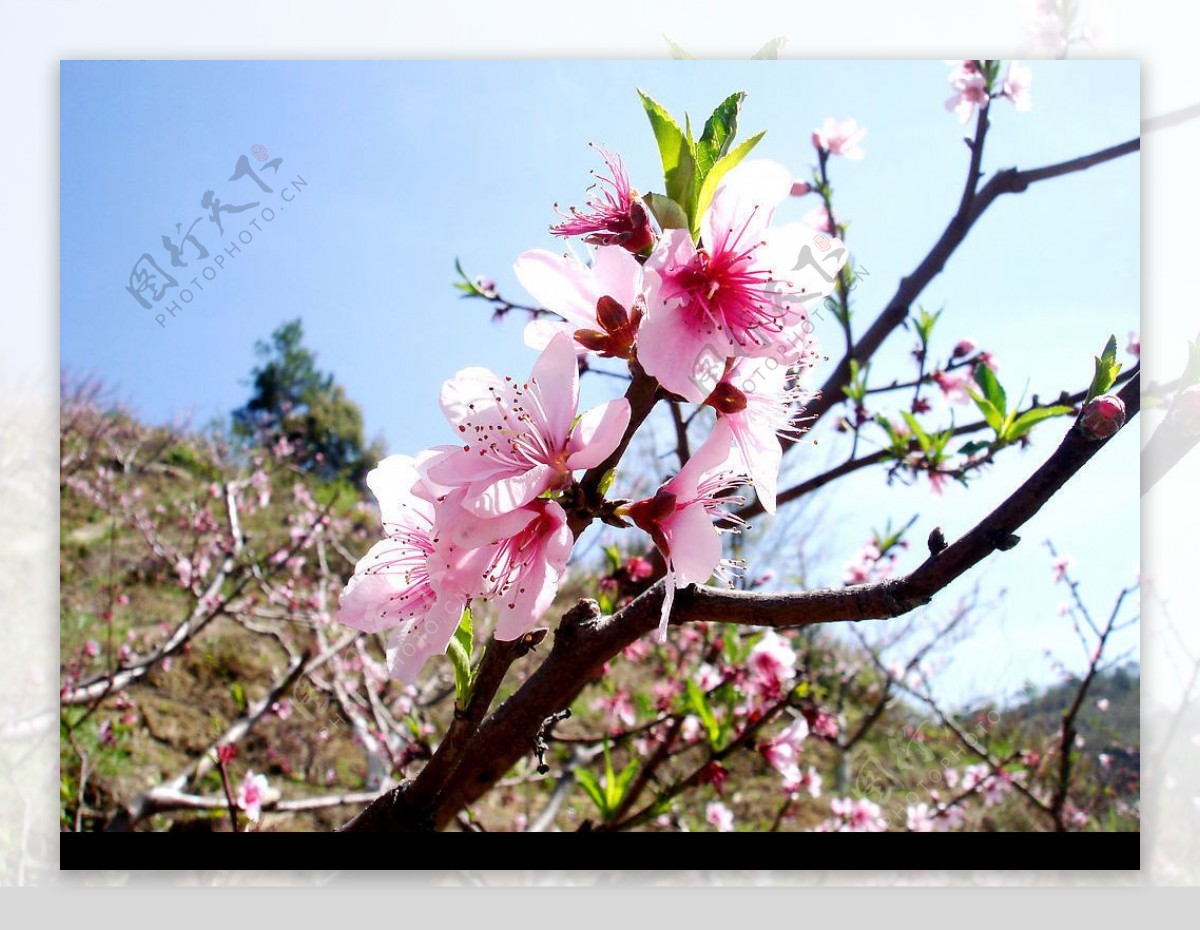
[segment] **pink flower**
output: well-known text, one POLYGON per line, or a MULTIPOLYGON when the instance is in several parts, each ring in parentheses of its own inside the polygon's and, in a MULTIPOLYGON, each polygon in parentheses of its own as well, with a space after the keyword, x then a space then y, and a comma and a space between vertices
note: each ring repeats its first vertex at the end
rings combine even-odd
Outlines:
POLYGON ((1052 563, 1052 568, 1053 578, 1055 582, 1062 582, 1066 577, 1067 572, 1073 563, 1072 557, 1067 556, 1063 556, 1055 559, 1052 563))
POLYGON ((101 649, 100 645, 95 639, 90 639, 85 642, 84 651, 87 656, 94 658, 99 656, 101 649))
POLYGON ((433 557, 438 545, 434 528, 435 506, 414 491, 421 487, 415 459, 397 454, 385 459, 367 475, 368 486, 379 502, 384 535, 357 564, 355 572, 340 595, 338 621, 368 633, 389 631, 389 673, 410 683, 430 656, 444 652, 459 623, 467 598, 454 589, 441 590, 435 583, 445 571, 440 567, 445 559, 433 557))
POLYGON ((732 811, 721 802, 716 801, 708 803, 705 814, 705 820, 720 832, 732 832, 734 828, 734 817, 732 811))
POLYGON ((558 255, 545 250, 530 250, 519 256, 513 270, 522 285, 540 305, 565 318, 555 321, 544 317, 530 321, 525 330, 525 343, 534 349, 544 349, 558 332, 566 332, 582 349, 599 352, 602 357, 630 358, 645 304, 641 264, 627 251, 616 246, 597 249, 590 267, 571 256, 558 255))
MULTIPOLYGON (((785 684, 795 678, 796 654, 789 641, 772 630, 768 630, 750 651, 747 661, 750 679, 746 686, 752 694, 773 697, 782 695, 785 684)), ((808 730, 807 722, 802 720, 792 726, 803 724, 803 732, 806 737, 808 730)))
POLYGON ((760 751, 771 766, 784 776, 785 786, 790 790, 795 790, 795 786, 803 780, 797 764, 800 748, 809 731, 807 721, 802 717, 797 717, 779 734, 771 741, 760 746, 760 751))
POLYGON ((627 574, 632 581, 639 581, 650 577, 653 571, 653 567, 649 560, 636 556, 630 558, 625 564, 625 569, 627 574))
POLYGON ((261 818, 262 806, 266 798, 269 786, 266 776, 262 774, 256 774, 252 770, 247 772, 239 788, 237 799, 238 807, 243 810, 251 821, 257 823, 261 818))
POLYGON ((820 798, 822 791, 822 777, 818 774, 813 766, 808 766, 805 771, 796 773, 800 776, 796 781, 785 781, 785 790, 795 794, 805 790, 812 799, 820 798))
POLYGON ((1010 99, 1015 109, 1019 111, 1028 111, 1031 107, 1030 86, 1032 82, 1032 73, 1031 69, 1015 61, 1010 63, 1003 81, 1001 95, 1010 99))
MULTIPOLYGON (((481 597, 496 602, 499 615, 494 635, 498 640, 512 641, 529 632, 551 605, 564 575, 573 542, 565 511, 557 502, 541 499, 495 518, 483 519, 463 510, 459 498, 451 497, 438 507, 440 575, 436 580, 443 595, 457 595, 458 602, 481 597)), ((448 637, 441 647, 444 652, 448 637)))
POLYGON ((654 496, 628 505, 626 512, 631 521, 650 535, 667 561, 667 569, 660 627, 658 632, 659 642, 665 642, 667 626, 677 587, 707 583, 723 557, 720 532, 712 521, 712 513, 718 509, 723 492, 742 483, 744 478, 734 452, 731 428, 724 420, 718 419, 710 436, 674 477, 665 483, 654 496))
POLYGON ((933 832, 936 828, 936 822, 934 814, 926 803, 922 802, 915 805, 907 806, 907 829, 912 832, 933 832))
POLYGON ((1135 357, 1140 359, 1140 338, 1139 334, 1130 331, 1129 336, 1129 340, 1126 349, 1127 352, 1135 357))
POLYGON ((608 716, 610 729, 615 732, 620 731, 621 727, 630 728, 636 724, 636 713, 632 699, 628 691, 624 689, 618 689, 611 695, 601 695, 593 701, 592 708, 603 712, 608 716))
POLYGON ((976 108, 986 107, 989 100, 985 77, 972 60, 962 62, 950 75, 949 81, 955 93, 946 101, 945 108, 957 115, 961 123, 966 123, 974 113, 976 108))
POLYGON ((621 158, 599 146, 594 146, 603 159, 611 177, 597 176, 598 184, 591 187, 592 193, 586 203, 586 209, 572 206, 568 215, 558 211, 567 220, 549 228, 553 234, 561 236, 582 235, 587 243, 603 246, 618 246, 633 253, 641 252, 653 244, 654 236, 647 210, 631 186, 621 158))
POLYGON ((968 390, 976 388, 971 374, 967 371, 961 371, 950 373, 940 370, 933 373, 931 377, 941 390, 949 403, 966 404, 972 402, 968 390))
POLYGON ((643 368, 666 388, 692 402, 700 403, 706 394, 695 382, 701 369, 721 370, 727 357, 770 357, 789 365, 806 355, 805 329, 812 329, 803 305, 830 294, 847 253, 840 242, 798 224, 770 227, 775 208, 789 195, 791 176, 780 164, 758 161, 739 165, 723 180, 700 224, 700 244, 695 243, 687 230, 668 229, 645 265, 647 314, 640 327, 637 354, 643 368))
POLYGON ((797 180, 792 183, 790 191, 790 196, 795 197, 803 196, 811 192, 812 188, 810 184, 806 181, 801 180, 797 180))
POLYGON ((464 506, 480 517, 499 516, 524 506, 548 490, 559 488, 574 470, 597 466, 618 446, 631 415, 628 400, 620 398, 595 407, 576 420, 579 378, 575 352, 568 337, 556 334, 535 365, 529 382, 520 383, 483 368, 464 368, 442 388, 441 405, 448 422, 457 429, 464 444, 458 447, 440 447, 422 473, 434 484, 448 488, 465 487, 464 506))
POLYGON ((1107 711, 1111 705, 1107 698, 1102 698, 1096 701, 1096 709, 1103 713, 1107 711))
POLYGON ((806 397, 806 392, 797 386, 789 367, 769 359, 739 359, 714 386, 704 402, 716 410, 720 419, 729 425, 747 472, 766 511, 772 514, 776 512, 777 481, 782 458, 781 436, 794 438, 800 434, 793 420, 797 413, 796 404, 806 397))
POLYGON ((849 832, 883 832, 887 825, 879 805, 865 799, 836 798, 831 801, 831 810, 842 822, 838 830, 849 832))
POLYGON ((866 135, 868 131, 859 127, 856 120, 852 118, 839 120, 828 116, 822 126, 812 133, 812 142, 815 148, 825 151, 832 155, 840 155, 850 160, 861 160, 865 153, 858 145, 866 135))

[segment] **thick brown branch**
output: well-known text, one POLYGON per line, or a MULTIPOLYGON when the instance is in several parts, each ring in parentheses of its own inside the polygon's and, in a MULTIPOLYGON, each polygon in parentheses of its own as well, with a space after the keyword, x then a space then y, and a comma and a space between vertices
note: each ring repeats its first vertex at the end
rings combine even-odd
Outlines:
MULTIPOLYGON (((929 602, 932 596, 995 551, 1009 545, 1011 535, 1044 505, 1106 442, 1086 439, 1078 429, 1072 429, 1048 460, 1029 479, 973 529, 906 576, 872 584, 785 594, 771 594, 693 587, 678 592, 670 620, 675 625, 701 620, 776 627, 801 627, 821 623, 893 618, 929 602)), ((388 814, 393 829, 412 829, 412 823, 440 829, 451 823, 456 813, 486 793, 519 759, 528 754, 534 737, 547 717, 568 706, 605 663, 633 641, 650 633, 658 625, 664 591, 661 581, 615 615, 602 618, 594 602, 582 601, 564 616, 546 660, 522 687, 481 724, 470 749, 438 800, 437 810, 412 810, 399 792, 380 806, 402 809, 388 814)), ((1130 419, 1139 411, 1139 377, 1133 377, 1120 392, 1130 419)))

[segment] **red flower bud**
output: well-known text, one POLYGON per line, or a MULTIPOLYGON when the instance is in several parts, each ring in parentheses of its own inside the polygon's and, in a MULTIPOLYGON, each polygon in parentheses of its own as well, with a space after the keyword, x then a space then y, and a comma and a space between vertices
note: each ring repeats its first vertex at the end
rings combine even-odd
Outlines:
POLYGON ((1114 395, 1105 394, 1093 399, 1084 408, 1079 418, 1078 425, 1085 437, 1094 440, 1104 440, 1115 434, 1125 423, 1125 406, 1121 399, 1114 395))

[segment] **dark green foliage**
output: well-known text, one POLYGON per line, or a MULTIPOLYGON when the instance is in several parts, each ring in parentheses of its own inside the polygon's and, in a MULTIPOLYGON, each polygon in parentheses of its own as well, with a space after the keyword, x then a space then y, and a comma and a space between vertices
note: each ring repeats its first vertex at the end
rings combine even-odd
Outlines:
POLYGON ((343 479, 361 488, 366 474, 376 464, 383 451, 378 440, 367 447, 364 439, 362 414, 358 405, 347 397, 343 387, 335 382, 333 375, 317 369, 315 355, 303 345, 302 321, 298 318, 283 324, 273 332, 270 342, 258 341, 254 350, 260 362, 252 371, 252 394, 248 402, 232 413, 234 434, 257 445, 270 446, 284 438, 292 448, 291 456, 298 466, 325 480, 343 479))

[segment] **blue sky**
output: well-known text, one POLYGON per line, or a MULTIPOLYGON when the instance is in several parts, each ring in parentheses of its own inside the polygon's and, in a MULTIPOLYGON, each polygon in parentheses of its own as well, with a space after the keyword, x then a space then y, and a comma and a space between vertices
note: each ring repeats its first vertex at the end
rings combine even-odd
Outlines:
MULTIPOLYGON (((303 316, 308 343, 364 409, 369 434, 383 433, 391 451, 412 451, 447 439, 435 399, 442 380, 469 364, 520 374, 533 362, 515 319, 499 326, 450 288, 455 257, 520 298, 510 265, 521 250, 559 245, 548 234, 553 202, 579 202, 596 159, 585 143, 595 140, 623 154, 638 189, 661 189, 656 151, 634 88, 700 120, 724 95, 744 89, 743 133, 769 130, 755 154, 781 161, 805 177, 813 156, 808 134, 827 116, 855 116, 868 130, 865 161, 832 164, 838 216, 848 220, 855 263, 871 272, 858 289, 859 332, 936 239, 957 202, 967 159, 962 126, 943 107, 948 67, 941 62, 63 62, 62 69, 61 357, 66 369, 102 376, 147 419, 223 417, 245 399, 254 343, 290 317, 303 316), (146 252, 172 272, 159 240, 205 214, 200 198, 210 189, 227 205, 260 201, 254 211, 224 217, 226 246, 265 205, 275 210, 186 306, 163 326, 125 290, 133 264, 146 252), (277 173, 262 170, 268 194, 247 178, 227 180, 255 144, 281 160, 277 173)), ((996 204, 921 299, 926 308, 946 308, 936 336, 944 353, 962 335, 994 352, 1010 395, 1081 388, 1106 337, 1138 329, 1139 166, 1136 156, 1042 185, 996 204)), ((1074 556, 1099 613, 1137 566, 1137 435, 1131 431, 1112 444, 1026 528, 1024 543, 945 593, 947 605, 979 579, 995 606, 974 637, 957 648, 946 692, 958 698, 1053 676, 1045 648, 1077 667, 1079 647, 1055 607, 1065 592, 1052 586, 1043 538, 1074 556)), ((999 101, 983 168, 1040 166, 1137 136, 1139 89, 1136 62, 1035 62, 1032 110, 1021 114, 999 101)), ((880 472, 861 473, 830 497, 819 525, 817 582, 837 583, 843 566, 872 528, 919 513, 917 549, 932 524, 958 536, 1012 490, 1052 449, 1063 428, 1055 424, 971 490, 886 489, 880 472)), ((793 456, 797 478, 813 474, 841 450, 831 436, 793 456)), ((899 333, 880 357, 879 370, 903 373, 910 337, 899 333)), ((594 402, 613 393, 615 381, 585 378, 585 397, 594 402)), ((204 218, 194 232, 215 257, 223 240, 204 218)), ((797 219, 814 204, 800 199, 785 206, 780 219, 797 219)))

